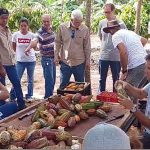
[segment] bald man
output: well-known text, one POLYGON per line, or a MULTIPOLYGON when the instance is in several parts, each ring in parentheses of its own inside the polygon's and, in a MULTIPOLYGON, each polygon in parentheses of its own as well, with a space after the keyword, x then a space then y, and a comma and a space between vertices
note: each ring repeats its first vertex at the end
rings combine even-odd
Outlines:
POLYGON ((37 43, 39 43, 39 48, 41 56, 41 62, 43 70, 43 73, 45 81, 45 94, 44 99, 45 99, 53 95, 54 85, 55 85, 56 73, 56 67, 54 61, 54 44, 55 36, 53 31, 52 30, 52 23, 51 16, 48 14, 43 14, 41 20, 42 18, 42 26, 38 31, 36 34, 35 38, 31 41, 31 43, 27 48, 25 51, 25 53, 27 56, 30 51, 30 49, 36 47, 37 43))

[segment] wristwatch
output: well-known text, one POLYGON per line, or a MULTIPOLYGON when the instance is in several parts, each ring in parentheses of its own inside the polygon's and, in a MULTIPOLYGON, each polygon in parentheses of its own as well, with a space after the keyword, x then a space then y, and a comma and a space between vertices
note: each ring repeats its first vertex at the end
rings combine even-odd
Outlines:
POLYGON ((130 110, 131 113, 134 113, 138 110, 138 106, 136 105, 134 105, 130 110))

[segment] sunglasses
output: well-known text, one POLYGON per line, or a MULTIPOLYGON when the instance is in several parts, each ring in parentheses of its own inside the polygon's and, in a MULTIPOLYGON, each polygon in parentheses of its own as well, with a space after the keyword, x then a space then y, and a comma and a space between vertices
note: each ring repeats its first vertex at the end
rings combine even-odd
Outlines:
POLYGON ((110 12, 112 11, 106 11, 103 13, 108 14, 112 13, 110 12))
POLYGON ((75 38, 75 30, 71 30, 71 37, 72 39, 75 38))

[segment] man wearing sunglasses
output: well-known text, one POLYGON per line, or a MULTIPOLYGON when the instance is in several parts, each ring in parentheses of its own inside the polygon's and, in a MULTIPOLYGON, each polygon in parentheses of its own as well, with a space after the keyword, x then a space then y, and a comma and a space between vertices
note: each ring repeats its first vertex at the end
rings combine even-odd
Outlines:
POLYGON ((79 10, 74 10, 71 15, 71 19, 70 22, 65 23, 61 24, 58 30, 58 32, 56 36, 55 45, 55 62, 56 64, 60 63, 60 88, 63 89, 69 82, 71 76, 73 73, 76 82, 84 82, 84 78, 85 70, 86 69, 90 68, 90 56, 91 52, 90 35, 88 27, 83 24, 82 23, 83 19, 83 15, 81 11, 79 10))
MULTIPOLYGON (((104 10, 104 14, 106 18, 101 21, 99 25, 99 30, 98 34, 100 38, 101 44, 101 49, 99 63, 99 73, 100 75, 99 92, 105 91, 106 85, 106 80, 109 67, 110 67, 112 75, 113 81, 113 91, 115 90, 114 85, 115 81, 119 79, 120 68, 120 61, 119 52, 116 52, 112 42, 112 35, 109 33, 105 33, 103 30, 103 28, 107 27, 107 22, 112 20, 116 19, 115 11, 115 7, 114 4, 110 3, 106 3, 103 9, 104 10)), ((121 21, 118 22, 122 22, 121 27, 122 28, 126 28, 125 24, 121 21)))

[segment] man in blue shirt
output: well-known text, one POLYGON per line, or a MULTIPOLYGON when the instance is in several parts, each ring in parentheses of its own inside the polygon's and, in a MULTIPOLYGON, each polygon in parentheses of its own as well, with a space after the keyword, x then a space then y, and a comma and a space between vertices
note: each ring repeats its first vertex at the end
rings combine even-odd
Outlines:
POLYGON ((52 95, 53 95, 54 85, 55 85, 56 73, 56 67, 54 61, 54 44, 55 36, 53 30, 52 32, 52 27, 51 16, 47 14, 44 14, 42 17, 42 26, 38 31, 36 34, 36 37, 32 40, 30 45, 29 45, 25 51, 25 52, 27 56, 30 51, 30 49, 36 47, 37 43, 39 43, 39 48, 42 58, 41 57, 41 62, 43 70, 43 72, 45 80, 45 95, 44 97, 45 99, 52 95))

